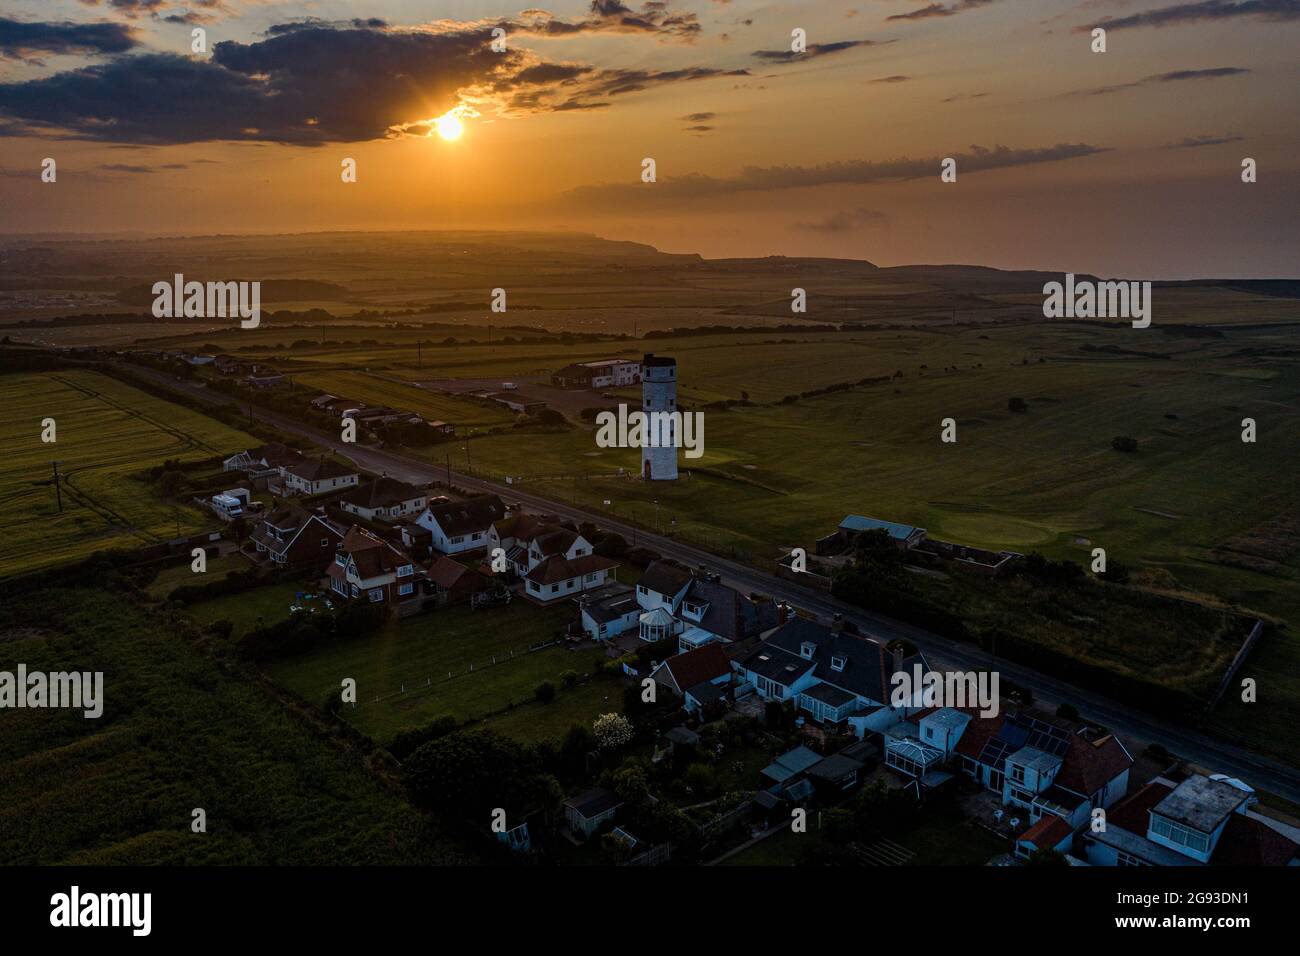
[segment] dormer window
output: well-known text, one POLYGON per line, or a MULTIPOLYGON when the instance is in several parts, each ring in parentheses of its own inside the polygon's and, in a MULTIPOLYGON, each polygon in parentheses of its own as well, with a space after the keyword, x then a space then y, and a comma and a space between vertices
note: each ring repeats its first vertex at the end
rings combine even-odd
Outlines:
POLYGON ((847 662, 845 657, 837 656, 832 656, 831 661, 831 666, 832 670, 839 672, 844 670, 847 662))
POLYGON ((803 658, 811 660, 814 656, 816 648, 815 644, 806 641, 801 644, 800 654, 803 658))

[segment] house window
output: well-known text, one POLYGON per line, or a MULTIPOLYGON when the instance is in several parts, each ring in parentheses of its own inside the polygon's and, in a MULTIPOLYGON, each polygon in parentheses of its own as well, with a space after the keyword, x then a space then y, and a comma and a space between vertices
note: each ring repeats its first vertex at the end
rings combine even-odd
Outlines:
POLYGON ((1010 778, 1013 782, 1020 783, 1025 783, 1025 776, 1024 769, 1018 765, 1012 764, 1010 766, 1010 778))
POLYGON ((559 584, 552 584, 550 587, 550 593, 554 593, 558 592, 559 588, 559 584))
POLYGON ((382 588, 369 589, 368 596, 371 603, 375 603, 382 602, 384 598, 384 593, 382 588))
POLYGON ((321 538, 321 548, 328 547, 330 543, 330 538, 321 538))
POLYGON ((403 565, 398 570, 398 576, 401 577, 410 576, 413 572, 413 565, 403 565))
POLYGON ((400 585, 399 592, 400 595, 405 596, 412 594, 414 590, 414 585, 410 583, 400 585))
POLYGON ((472 541, 476 541, 480 540, 483 536, 481 532, 475 532, 472 536, 472 541))
POLYGON ((1152 814, 1150 828, 1152 832, 1176 844, 1188 847, 1199 852, 1205 852, 1208 847, 1208 835, 1162 817, 1152 814))
POLYGON ((639 585, 637 587, 637 593, 643 595, 649 594, 646 587, 639 585))
POLYGON ((924 736, 927 740, 934 740, 934 728, 930 726, 925 727, 923 732, 924 736))
POLYGON ((456 536, 449 539, 449 544, 459 544, 464 542, 464 536, 456 536))
POLYGON ((540 593, 540 588, 536 582, 530 581, 528 583, 528 590, 533 593, 540 593))
POLYGON ((784 696, 784 687, 778 683, 766 677, 759 676, 756 680, 756 686, 760 694, 765 698, 771 698, 782 699, 784 696))

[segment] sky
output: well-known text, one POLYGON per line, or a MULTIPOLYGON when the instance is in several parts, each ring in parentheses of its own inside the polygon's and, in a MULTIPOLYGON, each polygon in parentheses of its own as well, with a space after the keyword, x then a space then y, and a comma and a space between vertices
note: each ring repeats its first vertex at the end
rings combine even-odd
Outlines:
POLYGON ((794 4, 749 0, 567 0, 529 9, 482 0, 8 0, 0 14, 0 233, 198 234, 357 229, 564 229, 716 257, 784 255, 859 258, 882 264, 959 263, 1147 278, 1295 277, 1300 256, 1299 0, 803 0, 794 4), (45 159, 56 161, 56 182, 40 181, 45 159), (1245 158, 1256 163, 1257 182, 1241 182, 1245 158), (956 181, 939 176, 945 158, 955 159, 956 181), (1095 27, 1105 29, 1106 52, 1093 52, 1095 27), (343 182, 343 161, 355 160, 356 182, 343 182), (644 160, 654 159, 655 182, 643 182, 644 160))

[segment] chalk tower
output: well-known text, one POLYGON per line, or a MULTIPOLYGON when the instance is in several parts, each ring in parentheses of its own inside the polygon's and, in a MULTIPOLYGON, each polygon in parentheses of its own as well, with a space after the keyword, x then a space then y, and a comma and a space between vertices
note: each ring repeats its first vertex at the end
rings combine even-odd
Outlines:
POLYGON ((676 403, 677 392, 676 359, 668 357, 656 357, 653 353, 645 355, 642 363, 643 385, 643 409, 648 419, 646 441, 642 448, 642 474, 644 479, 659 481, 676 480, 678 476, 677 463, 679 418, 667 418, 668 424, 660 432, 661 447, 649 447, 651 417, 655 413, 674 413, 678 411, 676 403))

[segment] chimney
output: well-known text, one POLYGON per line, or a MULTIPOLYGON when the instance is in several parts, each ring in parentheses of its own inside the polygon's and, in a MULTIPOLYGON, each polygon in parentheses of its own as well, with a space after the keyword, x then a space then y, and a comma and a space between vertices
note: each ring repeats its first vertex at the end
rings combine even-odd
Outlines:
POLYGON ((790 606, 786 603, 783 602, 778 604, 778 625, 785 625, 789 620, 789 616, 790 606))
POLYGON ((839 634, 843 631, 844 625, 843 616, 839 613, 835 613, 832 617, 830 629, 833 634, 839 634))

